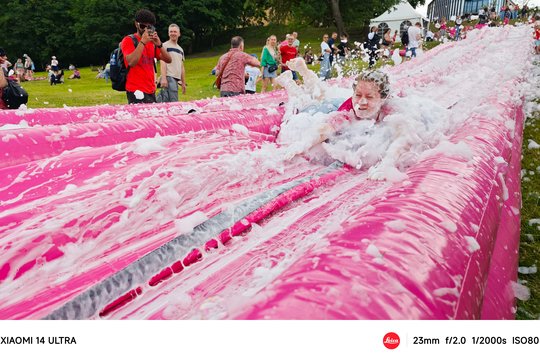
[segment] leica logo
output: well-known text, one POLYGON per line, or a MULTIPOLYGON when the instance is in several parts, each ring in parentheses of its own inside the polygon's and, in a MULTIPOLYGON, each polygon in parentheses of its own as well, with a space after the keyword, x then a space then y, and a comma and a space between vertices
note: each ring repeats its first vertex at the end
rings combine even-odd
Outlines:
POLYGON ((390 349, 394 349, 398 347, 400 343, 400 339, 399 336, 395 333, 391 332, 386 334, 383 338, 383 344, 386 348, 390 349))

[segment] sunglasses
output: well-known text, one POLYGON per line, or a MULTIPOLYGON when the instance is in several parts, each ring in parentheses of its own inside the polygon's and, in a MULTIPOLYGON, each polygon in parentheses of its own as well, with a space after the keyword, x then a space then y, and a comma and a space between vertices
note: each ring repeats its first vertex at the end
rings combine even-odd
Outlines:
POLYGON ((139 27, 141 30, 145 30, 147 28, 153 28, 153 25, 151 24, 147 24, 139 23, 139 22, 137 23, 139 27))

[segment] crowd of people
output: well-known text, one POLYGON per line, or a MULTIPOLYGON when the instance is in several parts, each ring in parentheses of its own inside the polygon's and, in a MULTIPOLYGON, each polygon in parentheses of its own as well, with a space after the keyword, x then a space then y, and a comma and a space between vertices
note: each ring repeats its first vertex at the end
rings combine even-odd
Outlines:
MULTIPOLYGON (((269 91, 278 87, 275 80, 279 74, 290 71, 293 80, 299 84, 302 80, 296 70, 289 68, 288 64, 291 60, 302 58, 305 65, 320 63, 319 79, 324 80, 330 79, 336 66, 343 65, 353 55, 359 57, 363 54, 370 68, 374 67, 379 59, 389 60, 392 53, 396 53, 396 43, 401 43, 402 48, 397 48, 399 56, 406 60, 417 56, 417 51, 422 48, 424 41, 463 40, 472 27, 463 23, 471 19, 471 15, 465 15, 452 19, 453 25, 444 18, 437 19, 432 28, 422 29, 421 23, 403 27, 401 32, 387 28, 381 29, 376 26, 371 28, 364 42, 351 45, 345 33, 339 36, 337 32, 323 34, 319 52, 306 45, 304 54, 300 54, 300 42, 297 31, 287 34, 280 42, 275 34, 267 38, 260 55, 244 53, 244 41, 239 35, 231 38, 231 48, 227 53, 221 56, 213 72, 216 77, 215 85, 219 90, 220 96, 227 97, 257 92, 257 84, 261 81, 261 92, 269 91)), ((179 100, 179 92, 186 93, 185 53, 179 43, 181 32, 179 25, 170 24, 168 28, 168 39, 162 42, 155 28, 156 18, 152 12, 143 8, 136 13, 134 20, 135 33, 124 37, 119 46, 123 54, 124 60, 123 66, 128 70, 124 78, 127 103, 175 102, 179 100), (158 74, 156 63, 160 65, 158 74)), ((527 18, 530 10, 525 6, 521 8, 511 5, 502 7, 498 13, 495 8, 486 8, 479 11, 477 27, 503 25, 510 19, 527 18)), ((31 58, 25 54, 12 65, 4 54, 2 65, 6 78, 12 78, 19 82, 34 79, 35 66, 31 58)), ((64 72, 56 56, 52 56, 46 68, 51 86, 64 83, 64 72)), ((97 77, 112 81, 110 62, 99 71, 97 77)), ((536 50, 540 54, 540 24, 535 28, 536 50)), ((75 66, 70 65, 71 74, 69 79, 80 79, 81 73, 75 66)))
POLYGON ((8 72, 8 76, 13 78, 20 83, 20 82, 34 80, 33 74, 35 70, 35 65, 31 58, 25 53, 22 58, 17 58, 16 63, 12 63, 8 60, 7 55, 4 54, 4 61, 2 64, 2 68, 8 72))

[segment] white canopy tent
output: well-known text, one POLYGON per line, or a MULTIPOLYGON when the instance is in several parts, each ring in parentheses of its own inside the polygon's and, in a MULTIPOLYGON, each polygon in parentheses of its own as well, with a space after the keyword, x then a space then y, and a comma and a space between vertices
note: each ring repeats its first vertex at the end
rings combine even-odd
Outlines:
POLYGON ((405 27, 413 25, 417 22, 420 22, 425 28, 427 20, 411 6, 408 1, 402 0, 401 2, 391 8, 386 12, 370 21, 370 28, 373 26, 379 26, 379 33, 381 37, 384 30, 389 27, 392 33, 393 34, 396 29, 400 35, 405 27))

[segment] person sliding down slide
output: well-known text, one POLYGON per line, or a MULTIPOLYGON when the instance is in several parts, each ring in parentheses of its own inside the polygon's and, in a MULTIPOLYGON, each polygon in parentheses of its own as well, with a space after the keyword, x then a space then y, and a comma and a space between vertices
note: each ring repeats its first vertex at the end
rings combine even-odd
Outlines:
MULTIPOLYGON (((384 106, 389 95, 389 80, 386 74, 378 70, 367 70, 358 75, 353 84, 353 95, 339 106, 332 109, 332 104, 323 103, 316 108, 318 112, 327 113, 337 108, 337 112, 327 116, 327 120, 317 126, 317 136, 311 137, 299 146, 290 146, 285 158, 290 161, 294 156, 304 153, 320 143, 332 143, 349 132, 344 130, 359 121, 367 120, 362 126, 361 132, 366 132, 367 128, 373 129, 373 123, 380 122, 389 110, 384 106)), ((278 77, 277 82, 286 89, 289 94, 296 97, 305 96, 306 91, 310 93, 314 99, 320 101, 325 99, 328 91, 324 84, 320 82, 316 74, 308 69, 303 58, 297 58, 286 63, 289 68, 298 72, 304 80, 304 89, 299 87, 286 72, 278 77)), ((329 150, 330 146, 325 146, 325 150, 329 150)), ((304 108, 303 112, 309 108, 304 108)))

